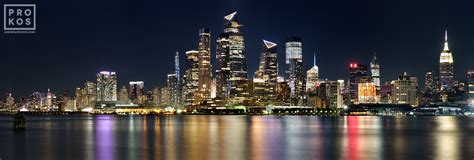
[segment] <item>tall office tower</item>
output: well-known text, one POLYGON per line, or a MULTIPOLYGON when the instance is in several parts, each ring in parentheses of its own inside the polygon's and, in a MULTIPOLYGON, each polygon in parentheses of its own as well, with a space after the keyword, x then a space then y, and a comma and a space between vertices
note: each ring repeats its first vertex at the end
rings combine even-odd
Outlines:
MULTIPOLYGON (((248 83, 247 82, 247 67, 245 50, 243 33, 239 30, 242 25, 238 21, 236 15, 237 11, 224 17, 224 33, 228 34, 229 44, 229 57, 230 77, 229 79, 230 83, 230 92, 229 97, 234 99, 235 101, 240 102, 244 100, 248 95, 245 88, 247 88, 248 83)), ((218 80, 218 83, 220 83, 221 80, 218 80)), ((219 84, 220 87, 223 84, 219 84)))
POLYGON ((46 107, 45 109, 47 110, 51 108, 53 104, 53 95, 50 91, 50 89, 48 89, 46 97, 46 107))
POLYGON ((278 76, 277 55, 277 44, 274 43, 269 41, 263 40, 263 44, 261 48, 261 50, 259 66, 254 76, 254 82, 259 83, 258 86, 263 89, 260 92, 265 98, 262 99, 270 100, 274 98, 275 98, 275 89, 277 81, 278 76))
POLYGON ((178 81, 177 76, 176 74, 168 74, 167 77, 167 88, 169 89, 170 101, 171 105, 177 107, 177 106, 179 103, 179 94, 177 86, 178 81))
POLYGON ((453 57, 451 51, 449 50, 448 43, 448 38, 447 31, 446 29, 445 34, 444 48, 442 51, 440 57, 440 70, 439 68, 440 74, 440 79, 441 85, 440 90, 444 92, 450 92, 450 91, 452 88, 453 78, 454 74, 453 61, 453 57))
POLYGON ((467 75, 467 80, 468 90, 468 94, 470 101, 469 103, 471 106, 474 105, 474 70, 470 70, 472 69, 468 70, 467 75))
POLYGON ((429 94, 433 92, 434 90, 434 88, 436 88, 434 76, 433 77, 433 73, 434 72, 430 71, 425 74, 425 93, 429 94))
POLYGON ((380 68, 375 52, 372 59, 372 60, 370 64, 370 67, 371 71, 372 79, 376 87, 376 90, 379 91, 380 91, 381 86, 380 81, 380 68))
POLYGON ((372 78, 374 77, 368 76, 364 76, 366 77, 362 77, 359 79, 358 88, 358 103, 374 103, 378 102, 377 97, 376 86, 373 79, 372 78))
MULTIPOLYGON (((83 95, 83 91, 80 87, 76 87, 75 92, 76 108, 80 110, 80 109, 84 107, 83 95)), ((46 99, 47 102, 47 94, 45 99, 46 99)), ((42 106, 41 109, 43 108, 42 106)))
POLYGON ((349 69, 349 90, 350 102, 353 103, 357 101, 358 95, 358 85, 360 78, 367 76, 368 76, 368 71, 367 66, 361 64, 355 63, 351 63, 349 69))
POLYGON ((184 83, 184 101, 186 106, 188 106, 197 104, 196 99, 198 95, 197 93, 198 89, 199 77, 199 52, 194 50, 192 50, 186 52, 186 58, 185 73, 183 77, 184 83))
POLYGON ((179 56, 179 52, 177 51, 176 50, 175 60, 174 58, 175 64, 175 74, 176 74, 178 79, 178 83, 182 82, 181 81, 180 68, 179 56))
MULTIPOLYGON (((93 107, 94 104, 97 99, 97 87, 96 83, 88 81, 86 81, 84 87, 85 94, 84 92, 85 97, 85 101, 86 107, 93 107)), ((54 97, 54 96, 55 95, 51 96, 54 97)))
POLYGON ((392 103, 397 104, 409 104, 413 106, 414 107, 418 105, 418 101, 416 96, 417 86, 417 81, 415 77, 408 76, 406 72, 404 74, 399 76, 397 80, 394 80, 391 82, 392 86, 392 94, 393 98, 392 99, 392 103))
POLYGON ((198 48, 199 56, 198 54, 199 64, 199 82, 198 87, 199 91, 198 92, 200 101, 201 100, 205 100, 210 98, 211 90, 211 84, 212 78, 211 71, 212 73, 210 54, 210 30, 206 28, 202 29, 200 29, 199 34, 199 41, 198 48))
POLYGON ((217 39, 216 56, 217 63, 216 76, 216 97, 219 98, 229 98, 230 96, 230 90, 231 86, 230 79, 230 72, 231 74, 230 67, 230 44, 229 33, 223 33, 218 35, 217 39))
POLYGON ((317 84, 318 84, 319 78, 319 68, 316 64, 316 54, 314 54, 313 67, 306 72, 306 92, 312 92, 314 91, 317 84))
POLYGON ((304 78, 302 67, 303 58, 302 55, 302 39, 299 37, 288 37, 285 44, 286 58, 285 62, 286 66, 286 79, 290 88, 290 100, 293 105, 297 105, 299 101, 302 102, 303 97, 305 89, 304 78))
POLYGON ((119 89, 118 97, 118 101, 122 103, 129 103, 129 94, 126 86, 122 86, 120 90, 119 89))
POLYGON ((130 81, 129 84, 129 95, 130 101, 131 99, 133 103, 137 103, 137 102, 141 101, 142 94, 143 96, 144 94, 144 82, 142 81, 130 81))
POLYGON ((97 86, 97 101, 103 102, 106 101, 116 101, 117 99, 117 77, 115 72, 103 71, 101 71, 101 72, 97 74, 97 82, 96 80, 97 86))

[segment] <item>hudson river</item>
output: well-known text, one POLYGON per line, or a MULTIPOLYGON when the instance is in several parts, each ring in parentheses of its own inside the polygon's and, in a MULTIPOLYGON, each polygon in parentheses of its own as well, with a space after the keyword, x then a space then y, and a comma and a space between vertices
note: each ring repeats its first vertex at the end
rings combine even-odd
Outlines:
POLYGON ((12 118, 7 116, 0 116, 0 160, 27 159, 41 160, 64 159, 137 159, 141 160, 154 159, 192 159, 213 160, 236 159, 265 159, 269 160, 282 159, 349 159, 353 160, 382 159, 427 159, 472 160, 474 156, 474 117, 358 117, 354 116, 344 117, 288 116, 209 116, 205 115, 175 116, 124 116, 102 115, 98 116, 27 116, 27 129, 23 131, 12 131, 12 118))

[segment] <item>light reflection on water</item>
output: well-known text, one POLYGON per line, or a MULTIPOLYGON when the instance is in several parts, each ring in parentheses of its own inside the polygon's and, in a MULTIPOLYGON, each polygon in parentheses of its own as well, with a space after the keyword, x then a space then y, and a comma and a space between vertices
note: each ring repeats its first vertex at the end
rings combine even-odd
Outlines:
POLYGON ((7 159, 140 159, 201 159, 205 160, 238 159, 351 159, 358 160, 379 159, 472 159, 474 155, 474 118, 460 117, 327 117, 301 116, 121 116, 83 116, 65 117, 61 116, 45 117, 28 117, 28 129, 24 132, 15 132, 10 129, 12 124, 9 118, 0 117, 0 159, 7 159))

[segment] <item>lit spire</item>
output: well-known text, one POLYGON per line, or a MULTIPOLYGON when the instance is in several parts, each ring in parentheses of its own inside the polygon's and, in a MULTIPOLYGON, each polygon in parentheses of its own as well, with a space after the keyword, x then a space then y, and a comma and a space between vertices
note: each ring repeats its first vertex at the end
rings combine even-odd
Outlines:
POLYGON ((314 63, 313 61, 314 65, 312 66, 316 66, 316 52, 314 52, 314 63))
POLYGON ((233 20, 234 17, 237 12, 234 12, 230 14, 225 16, 224 18, 228 20, 229 21, 233 20))
POLYGON ((448 42, 448 33, 446 28, 445 32, 445 36, 444 49, 442 50, 449 51, 448 42))

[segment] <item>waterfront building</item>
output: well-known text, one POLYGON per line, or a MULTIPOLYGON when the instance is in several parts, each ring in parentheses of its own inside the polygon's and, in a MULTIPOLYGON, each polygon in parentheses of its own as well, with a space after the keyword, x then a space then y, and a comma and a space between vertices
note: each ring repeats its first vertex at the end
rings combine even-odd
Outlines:
POLYGON ((199 100, 202 100, 201 101, 210 99, 211 95, 212 69, 210 55, 210 40, 211 34, 209 29, 205 28, 199 30, 199 41, 198 48, 199 56, 198 54, 199 63, 198 61, 199 73, 198 88, 199 100))
POLYGON ((470 70, 472 69, 468 70, 467 75, 467 86, 468 90, 469 104, 472 106, 474 106, 474 70, 470 70))
POLYGON ((288 37, 285 44, 285 50, 286 54, 285 61, 286 68, 285 73, 285 78, 290 88, 290 100, 293 105, 297 105, 302 104, 304 94, 305 90, 304 77, 302 68, 303 68, 302 44, 302 40, 300 37, 296 37, 288 37))
POLYGON ((256 95, 260 95, 266 98, 257 98, 260 99, 264 99, 270 101, 275 99, 275 89, 277 81, 278 74, 277 55, 277 44, 269 41, 263 40, 263 44, 261 48, 259 66, 254 76, 255 89, 256 95))
POLYGON ((373 79, 373 76, 366 76, 360 78, 358 84, 358 103, 377 103, 378 101, 376 86, 376 85, 373 79))
POLYGON ((348 103, 353 103, 359 101, 357 100, 358 96, 358 85, 360 78, 367 76, 368 76, 368 71, 367 66, 357 63, 351 63, 349 66, 349 91, 348 89, 349 94, 349 98, 350 102, 348 103))
POLYGON ((101 72, 97 74, 97 81, 96 79, 97 87, 97 101, 101 102, 112 101, 117 101, 117 77, 115 72, 105 71, 101 71, 101 72))
POLYGON ((452 89, 454 73, 453 60, 452 52, 450 50, 448 46, 448 38, 447 31, 446 29, 445 34, 444 48, 442 51, 440 55, 439 71, 440 75, 440 84, 441 82, 440 90, 446 93, 447 92, 451 92, 452 89))
POLYGON ((372 60, 370 64, 370 67, 372 79, 375 85, 377 92, 380 91, 381 86, 380 81, 380 66, 375 53, 374 54, 372 60))
POLYGON ((167 77, 167 88, 169 89, 168 94, 169 92, 169 102, 168 104, 173 106, 174 107, 179 107, 179 91, 177 87, 178 79, 176 74, 168 74, 167 77))
MULTIPOLYGON (((243 25, 239 23, 236 16, 237 12, 232 13, 224 17, 224 33, 227 33, 229 38, 229 56, 230 78, 229 77, 230 85, 230 92, 229 97, 232 98, 233 103, 242 103, 246 99, 249 94, 244 87, 248 86, 247 75, 247 67, 245 47, 244 38, 243 33, 239 30, 243 25)), ((220 87, 227 84, 219 84, 220 87)), ((218 80, 217 83, 221 83, 221 80, 218 80)))
POLYGON ((122 103, 129 103, 130 99, 129 98, 129 94, 126 86, 122 86, 120 90, 119 89, 118 97, 118 101, 122 103))
POLYGON ((340 82, 336 81, 332 81, 327 80, 323 81, 320 81, 311 92, 308 93, 308 106, 312 107, 321 108, 342 108, 343 106, 343 98, 341 90, 340 82))
POLYGON ((194 105, 198 104, 197 100, 198 96, 197 92, 198 90, 199 76, 199 60, 198 55, 199 57, 199 52, 195 50, 191 50, 186 52, 186 63, 185 67, 186 69, 183 77, 184 83, 184 101, 186 106, 194 105))
POLYGON ((223 33, 218 35, 217 39, 216 56, 217 65, 216 72, 216 97, 222 99, 229 98, 230 96, 231 83, 230 80, 231 70, 230 65, 230 37, 229 39, 230 34, 228 33, 223 33))
POLYGON ((160 99, 160 103, 159 103, 162 107, 166 107, 170 105, 171 103, 171 98, 170 89, 168 87, 164 87, 160 89, 160 95, 161 95, 160 99))
POLYGON ((392 93, 393 97, 392 102, 395 104, 409 104, 414 107, 418 106, 417 93, 417 81, 416 77, 412 77, 410 76, 405 72, 404 74, 399 76, 397 80, 394 80, 391 82, 392 86, 392 93))
POLYGON ((306 72, 306 92, 310 92, 314 91, 317 84, 318 84, 319 78, 319 69, 317 65, 316 64, 316 54, 314 54, 313 65, 313 67, 306 72))
POLYGON ((133 103, 140 104, 139 102, 143 101, 142 100, 141 98, 144 93, 144 82, 142 81, 130 81, 129 84, 129 98, 133 103))

